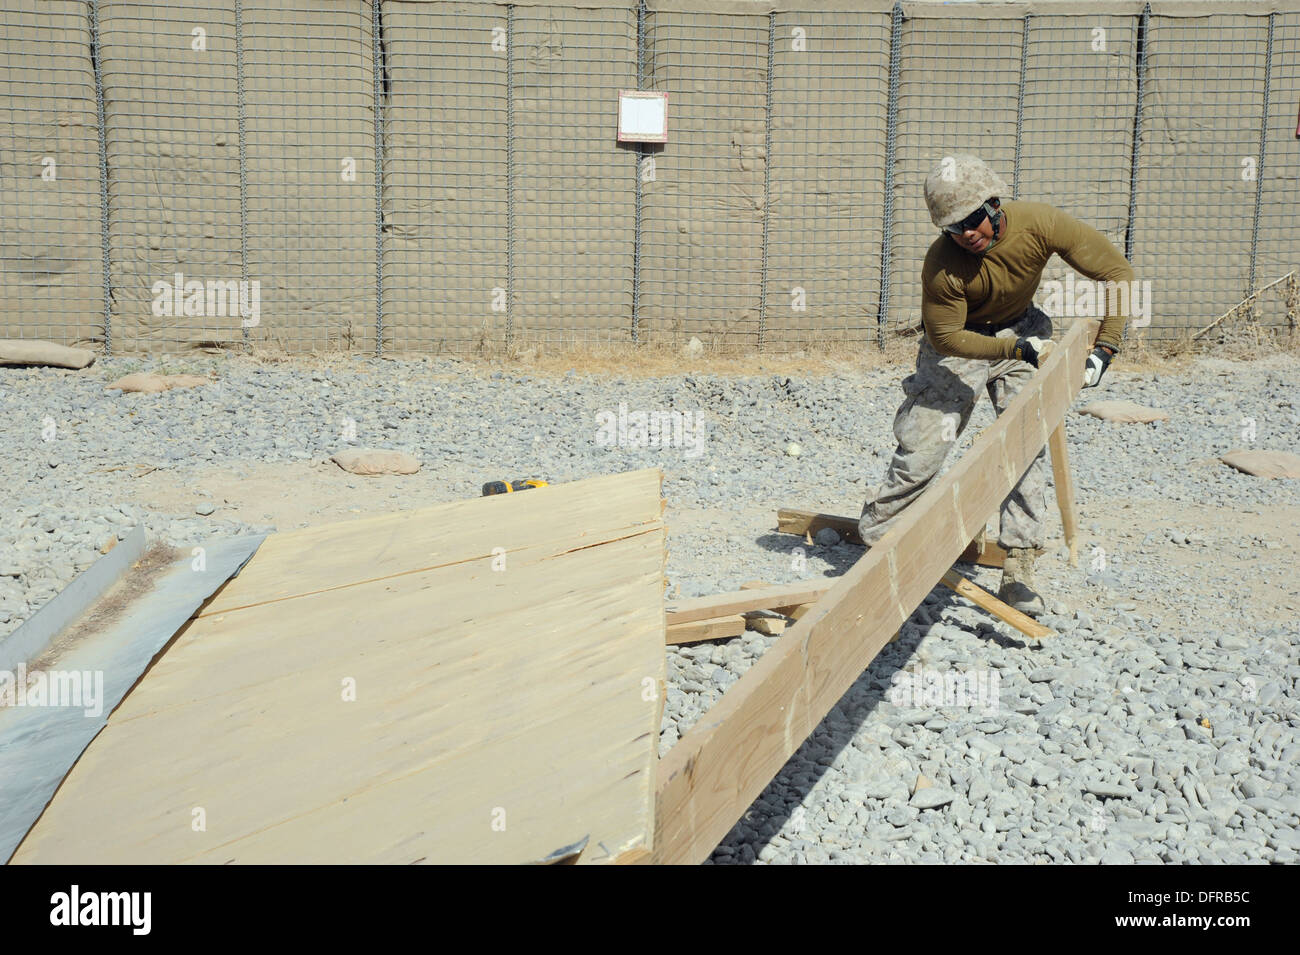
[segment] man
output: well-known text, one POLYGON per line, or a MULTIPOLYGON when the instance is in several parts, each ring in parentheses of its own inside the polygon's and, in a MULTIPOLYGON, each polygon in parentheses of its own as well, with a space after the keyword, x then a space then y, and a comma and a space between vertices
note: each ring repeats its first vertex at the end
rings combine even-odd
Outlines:
MULTIPOLYGON (((925 182, 925 197, 933 223, 944 231, 930 246, 922 269, 922 319, 926 338, 920 344, 915 372, 901 383, 906 397, 896 414, 893 428, 898 444, 882 486, 864 506, 858 528, 868 548, 892 527, 905 507, 920 496, 942 466, 949 449, 966 426, 982 388, 987 390, 999 416, 1051 350, 1052 321, 1031 302, 1046 264, 1053 252, 1086 276, 1097 281, 1132 282, 1135 273, 1123 256, 1099 231, 1044 203, 1000 200, 1009 193, 1006 184, 974 155, 949 156, 931 171, 925 182)), ((1034 584, 1034 560, 1043 549, 1047 467, 1045 451, 1040 453, 1001 506, 999 543, 1008 554, 998 597, 1017 609, 1037 617, 1046 607, 1034 584)), ((1116 313, 1120 295, 1107 295, 1107 313, 1083 372, 1085 387, 1097 385, 1120 345, 1126 316, 1116 313)))

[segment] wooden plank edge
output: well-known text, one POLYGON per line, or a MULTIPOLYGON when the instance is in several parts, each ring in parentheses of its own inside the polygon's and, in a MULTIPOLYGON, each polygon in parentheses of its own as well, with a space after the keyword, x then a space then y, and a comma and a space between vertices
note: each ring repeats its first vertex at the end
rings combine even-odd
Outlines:
POLYGON ((667 607, 667 619, 669 626, 756 610, 767 610, 815 602, 827 593, 837 578, 831 578, 824 581, 807 581, 758 589, 737 591, 669 603, 667 607))
POLYGON ((666 629, 665 642, 670 645, 682 645, 718 639, 730 639, 742 635, 746 629, 746 620, 742 614, 733 614, 719 617, 673 624, 669 624, 666 629))

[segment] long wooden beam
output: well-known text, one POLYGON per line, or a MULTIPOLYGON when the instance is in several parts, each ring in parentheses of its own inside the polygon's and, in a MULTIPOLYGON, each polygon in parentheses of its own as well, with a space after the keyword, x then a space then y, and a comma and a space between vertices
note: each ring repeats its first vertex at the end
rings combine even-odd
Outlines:
POLYGON ((1081 372, 1096 335, 1097 322, 1081 319, 1072 326, 1042 368, 959 461, 904 512, 897 524, 737 681, 660 762, 654 859, 660 863, 701 863, 943 575, 1009 493, 1043 447, 1082 385, 1081 372))
MULTIPOLYGON (((981 608, 1019 630, 1032 639, 1040 639, 1055 633, 954 571, 950 569, 940 582, 981 608)), ((855 519, 791 508, 783 508, 778 511, 778 530, 798 534, 808 533, 811 528, 831 527, 851 542, 861 543, 855 519)), ((959 556, 958 561, 999 568, 1004 566, 1005 552, 999 545, 987 540, 982 533, 959 556)))

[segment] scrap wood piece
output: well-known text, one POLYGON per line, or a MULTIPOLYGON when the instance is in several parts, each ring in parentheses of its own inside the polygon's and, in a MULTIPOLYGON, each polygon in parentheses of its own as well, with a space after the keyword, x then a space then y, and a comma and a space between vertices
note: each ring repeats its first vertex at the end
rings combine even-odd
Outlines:
POLYGON ((742 635, 746 629, 746 619, 740 614, 730 614, 724 616, 681 623, 669 623, 666 630, 666 643, 673 645, 682 645, 717 639, 729 639, 742 635))
MULTIPOLYGON (((782 533, 803 534, 810 539, 817 531, 828 527, 836 531, 847 542, 862 545, 857 519, 797 508, 779 508, 777 518, 777 530, 782 533)), ((997 543, 987 539, 982 529, 959 557, 958 561, 993 567, 1001 568, 1005 561, 1005 552, 997 543)))
MULTIPOLYGON (((943 575, 940 583, 1032 638, 1037 639, 1055 634, 1051 630, 1039 624, 1027 615, 1016 610, 992 594, 951 569, 943 575)), ((724 599, 730 606, 743 602, 746 593, 773 589, 772 585, 763 581, 751 581, 742 584, 742 591, 703 599, 716 602, 724 599)), ((814 604, 814 600, 794 606, 769 608, 774 612, 798 621, 814 604)), ((755 616, 754 611, 742 611, 747 619, 755 616)), ((829 583, 822 590, 823 594, 831 588, 829 583)))
POLYGON ((1032 639, 1039 639, 1055 635, 1055 631, 1039 623, 1026 614, 1015 609, 955 571, 951 569, 944 574, 942 582, 955 592, 991 614, 1004 621, 1032 639))
POLYGON ((766 611, 754 611, 741 615, 749 629, 766 636, 779 635, 785 631, 786 622, 783 616, 775 616, 766 611))
POLYGON ((1077 369, 1083 366, 1096 335, 1098 322, 1078 319, 1034 377, 960 460, 901 515, 898 523, 745 673, 660 761, 654 858, 661 864, 702 862, 933 587, 972 539, 972 532, 998 508, 1043 447, 1082 385, 1077 369))
POLYGON ((783 608, 784 615, 793 622, 797 622, 811 610, 815 603, 807 603, 789 608, 783 608))
POLYGON ((519 502, 484 497, 407 513, 273 535, 224 590, 227 610, 196 615, 128 696, 85 752, 14 857, 16 862, 528 862, 590 833, 578 863, 611 863, 633 849, 651 847, 660 700, 646 689, 665 679, 661 471, 647 470, 534 490, 519 502), (430 564, 428 550, 440 555, 477 553, 482 559, 430 564), (506 565, 494 569, 491 550, 498 544, 510 553, 506 565), (195 807, 203 808, 206 830, 190 828, 195 807), (443 541, 471 526, 475 541, 443 541), (288 592, 253 606, 250 596, 288 592), (375 558, 386 576, 369 580, 375 558), (225 592, 243 581, 238 599, 225 592))
MULTIPOLYGON (((815 599, 803 601, 795 604, 777 606, 770 608, 772 612, 792 620, 796 620, 818 599, 829 589, 831 584, 827 583, 824 590, 815 599)), ((748 590, 763 589, 774 586, 768 582, 755 580, 741 583, 741 591, 748 590)))
POLYGON ((682 601, 670 602, 667 606, 667 621, 669 626, 700 620, 757 610, 772 609, 813 602, 821 598, 830 588, 832 580, 822 582, 810 581, 735 592, 730 592, 682 601))

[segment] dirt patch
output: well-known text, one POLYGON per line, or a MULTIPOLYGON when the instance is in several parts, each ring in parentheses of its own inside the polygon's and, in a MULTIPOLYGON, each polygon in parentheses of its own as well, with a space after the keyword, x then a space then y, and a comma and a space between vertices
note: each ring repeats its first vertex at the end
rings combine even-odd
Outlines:
MULTIPOLYGON (((1208 619, 1223 621, 1223 599, 1238 599, 1255 621, 1293 623, 1300 608, 1300 582, 1292 570, 1300 543, 1300 506, 1270 507, 1266 513, 1157 499, 1124 500, 1107 509, 1082 507, 1079 568, 1067 570, 1065 561, 1051 548, 1041 564, 1059 583, 1061 597, 1081 610, 1090 590, 1068 581, 1089 573, 1099 547, 1107 559, 1162 575, 1169 580, 1168 590, 1147 600, 1166 615, 1166 625, 1176 620, 1189 627, 1199 627, 1208 619), (1192 540, 1173 541, 1169 529, 1185 529, 1192 540)), ((1053 543, 1061 543, 1059 526, 1053 543)))
POLYGON ((354 476, 328 460, 298 462, 192 466, 152 471, 131 483, 127 499, 155 511, 177 516, 194 516, 195 507, 204 500, 217 506, 211 520, 229 519, 252 524, 270 524, 283 531, 311 525, 411 509, 464 497, 471 475, 453 482, 424 470, 412 475, 354 476))

